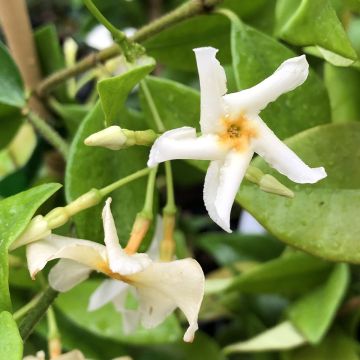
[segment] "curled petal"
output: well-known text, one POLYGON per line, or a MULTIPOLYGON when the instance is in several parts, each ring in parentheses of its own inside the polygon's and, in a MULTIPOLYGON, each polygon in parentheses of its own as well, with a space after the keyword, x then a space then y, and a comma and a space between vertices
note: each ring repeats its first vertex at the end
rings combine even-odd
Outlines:
POLYGON ((245 152, 230 151, 227 155, 224 161, 215 161, 211 162, 206 174, 204 186, 204 200, 205 206, 212 220, 227 232, 231 232, 230 225, 230 213, 237 192, 253 154, 253 150, 249 149, 245 152))
POLYGON ((219 132, 221 125, 219 121, 224 112, 222 96, 227 92, 226 83, 226 77, 224 69, 216 58, 217 49, 209 47, 200 48, 194 49, 197 65, 199 77, 201 94, 201 114, 200 123, 202 134, 219 132))
POLYGON ((139 254, 129 255, 124 252, 120 245, 114 220, 112 215, 110 206, 111 202, 111 198, 107 198, 102 214, 104 231, 104 239, 109 265, 112 272, 122 275, 126 275, 140 272, 150 265, 151 261, 147 254, 139 254))
POLYGON ((259 117, 257 121, 260 134, 253 142, 254 151, 264 158, 268 164, 287 177, 291 180, 297 183, 315 183, 327 176, 325 169, 323 167, 311 168, 307 165, 289 148, 274 134, 259 117))
POLYGON ((87 279, 93 269, 92 269, 85 265, 76 262, 72 260, 65 259, 61 259, 50 271, 48 278, 50 286, 54 289, 60 292, 66 292, 87 279))
POLYGON ((27 246, 27 259, 29 271, 32 278, 34 278, 37 273, 43 269, 48 261, 60 258, 63 258, 73 260, 94 270, 101 271, 103 265, 107 260, 105 246, 90 241, 60 236, 53 234, 42 240, 32 243, 27 246))
POLYGON ((126 295, 129 288, 129 285, 123 282, 117 280, 109 279, 103 281, 99 287, 93 292, 90 298, 88 307, 88 311, 93 311, 98 309, 110 302, 114 302, 116 300, 117 305, 119 308, 125 309, 125 305, 126 295))
POLYGON ((148 164, 150 168, 164 161, 178 159, 210 160, 214 160, 221 159, 224 155, 226 151, 225 147, 221 146, 216 135, 209 134, 198 137, 196 137, 196 129, 189 127, 180 128, 168 131, 163 134, 156 140, 151 149, 148 164))
POLYGON ((244 111, 253 114, 257 114, 271 102, 275 101, 279 96, 292 90, 304 83, 308 75, 309 67, 305 55, 292 58, 284 61, 272 75, 253 87, 236 93, 225 95, 224 100, 229 107, 230 112, 238 113, 244 111))
POLYGON ((179 307, 187 318, 189 326, 184 336, 184 341, 191 342, 198 327, 197 320, 200 307, 204 293, 204 275, 200 266, 194 259, 185 259, 176 261, 160 263, 154 263, 142 272, 128 276, 138 291, 140 305, 141 321, 144 327, 149 328, 155 327, 163 321, 175 308, 179 307))

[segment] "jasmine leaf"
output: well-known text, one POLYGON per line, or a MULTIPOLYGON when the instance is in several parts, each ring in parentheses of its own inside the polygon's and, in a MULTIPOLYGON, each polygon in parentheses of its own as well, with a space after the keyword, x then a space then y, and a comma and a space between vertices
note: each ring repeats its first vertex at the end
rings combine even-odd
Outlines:
POLYGON ((295 326, 305 337, 311 344, 317 344, 322 340, 326 333, 346 292, 349 280, 349 268, 347 264, 337 264, 329 276, 326 282, 311 292, 305 295, 289 308, 288 317, 295 326))
POLYGON ((133 333, 129 334, 124 333, 122 325, 121 314, 117 312, 111 303, 95 311, 89 313, 87 310, 88 303, 91 295, 100 284, 101 281, 90 280, 81 284, 70 291, 61 295, 56 301, 57 307, 73 322, 78 326, 85 329, 95 335, 122 342, 129 344, 156 344, 167 342, 173 342, 182 338, 183 333, 175 316, 173 315, 167 318, 164 323, 153 329, 148 330, 141 328, 133 333))
POLYGON ((124 111, 124 105, 127 97, 130 92, 139 81, 143 79, 146 75, 152 71, 155 65, 155 61, 151 58, 147 57, 140 63, 133 67, 131 67, 124 73, 120 75, 100 81, 97 86, 101 102, 102 107, 104 111, 107 125, 109 125, 122 120, 122 115, 124 111))
POLYGON ((258 158, 251 163, 265 172, 275 176, 296 194, 292 200, 259 191, 257 187, 244 180, 236 200, 251 213, 264 226, 281 241, 312 254, 329 260, 360 263, 360 224, 357 220, 357 214, 356 210, 360 205, 360 193, 359 189, 360 169, 358 165, 360 136, 360 123, 347 123, 345 124, 331 124, 317 127, 303 132, 285 142, 310 166, 324 166, 327 172, 328 177, 316 184, 307 184, 301 185, 295 184, 266 165, 264 161, 258 158))
POLYGON ((358 345, 356 341, 348 336, 344 331, 339 328, 333 329, 320 344, 311 346, 306 346, 299 349, 294 350, 283 355, 283 360, 322 360, 335 359, 358 360, 358 345))
MULTIPOLYGON (((66 170, 65 190, 68 203, 92 188, 101 188, 117 180, 145 167, 149 151, 143 147, 134 147, 119 151, 113 151, 108 149, 84 146, 84 139, 91 134, 104 128, 104 115, 99 102, 82 122, 76 134, 72 144, 66 170)), ((147 177, 137 180, 112 193, 112 212, 114 216, 120 240, 124 245, 129 236, 135 216, 142 208, 145 196, 147 177)), ((106 198, 104 202, 95 207, 83 211, 74 218, 79 237, 103 243, 103 235, 101 213, 106 198)), ((143 129, 143 119, 136 113, 127 111, 122 114, 120 125, 125 128, 129 128, 137 130, 143 129)))
POLYGON ((238 290, 249 293, 267 293, 296 294, 302 293, 322 283, 326 279, 331 268, 331 263, 329 263, 302 253, 292 253, 262 264, 255 267, 234 277, 233 281, 228 288, 228 290, 238 290))
POLYGON ((0 92, 0 115, 8 114, 14 112, 15 109, 23 107, 25 104, 25 94, 23 84, 18 70, 8 51, 4 45, 0 42, 0 61, 1 65, 0 70, 0 81, 1 85, 0 92))
POLYGON ((23 342, 21 338, 15 321, 10 313, 6 311, 2 311, 0 314, 0 334, 1 332, 0 341, 1 355, 3 359, 10 360, 22 360, 23 350, 23 342))
POLYGON ((349 39, 329 0, 320 0, 316 1, 308 0, 297 0, 293 1, 281 0, 277 2, 276 14, 277 22, 277 35, 284 40, 294 45, 303 46, 308 46, 315 45, 352 60, 356 60, 357 56, 355 51, 352 47, 349 39))
MULTIPOLYGON (((293 91, 283 95, 278 99, 267 107, 260 115, 263 119, 278 136, 283 139, 301 131, 330 121, 330 111, 329 100, 323 83, 311 68, 310 73, 305 83, 293 91)), ((232 18, 231 46, 234 72, 237 81, 238 89, 244 89, 255 85, 273 73, 282 62, 287 59, 296 56, 294 52, 267 35, 256 30, 244 24, 238 18, 232 18)))
POLYGON ((325 64, 325 69, 324 73, 325 77, 325 83, 328 90, 331 105, 332 117, 332 122, 339 122, 360 121, 360 105, 356 95, 360 92, 360 72, 353 68, 341 68, 333 66, 329 64, 325 64))
POLYGON ((290 349, 296 347, 303 345, 307 341, 288 320, 282 323, 248 340, 230 345, 224 348, 224 352, 227 354, 241 352, 254 352, 278 350, 290 349))
POLYGON ((8 286, 8 249, 11 243, 20 235, 27 225, 40 205, 44 202, 62 186, 59 184, 51 183, 38 186, 0 201, 0 286, 0 310, 11 311, 11 303, 8 286))

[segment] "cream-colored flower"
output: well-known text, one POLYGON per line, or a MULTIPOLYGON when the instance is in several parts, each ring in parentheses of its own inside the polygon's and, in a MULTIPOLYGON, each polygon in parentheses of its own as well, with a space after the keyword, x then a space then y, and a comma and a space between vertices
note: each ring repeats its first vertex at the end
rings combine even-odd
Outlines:
POLYGON ((61 259, 52 269, 49 274, 49 283, 55 289, 62 292, 67 291, 87 278, 93 270, 101 272, 111 278, 130 285, 136 289, 139 300, 141 324, 146 328, 151 328, 157 326, 172 312, 178 307, 182 310, 189 322, 189 326, 184 336, 184 341, 192 341, 195 332, 198 328, 197 319, 204 292, 204 275, 199 264, 194 259, 186 259, 169 262, 153 262, 148 255, 139 253, 128 255, 120 246, 113 217, 110 208, 111 199, 107 199, 103 212, 104 240, 105 246, 91 241, 53 235, 28 245, 27 250, 28 267, 32 278, 44 267, 49 260, 61 259))
POLYGON ((210 47, 194 49, 199 74, 201 93, 201 113, 200 124, 202 135, 197 138, 195 129, 190 127, 184 127, 168 131, 158 138, 151 149, 148 166, 152 167, 163 161, 179 159, 211 160, 205 179, 204 190, 204 200, 206 208, 211 218, 226 231, 230 232, 230 212, 237 192, 254 152, 258 154, 265 159, 267 163, 294 182, 301 183, 314 183, 327 176, 324 168, 310 168, 272 132, 259 116, 260 111, 283 94, 293 90, 306 80, 308 73, 308 64, 304 55, 289 59, 281 64, 277 70, 269 77, 254 87, 238 92, 226 95, 226 78, 224 70, 216 58, 217 50, 210 47))

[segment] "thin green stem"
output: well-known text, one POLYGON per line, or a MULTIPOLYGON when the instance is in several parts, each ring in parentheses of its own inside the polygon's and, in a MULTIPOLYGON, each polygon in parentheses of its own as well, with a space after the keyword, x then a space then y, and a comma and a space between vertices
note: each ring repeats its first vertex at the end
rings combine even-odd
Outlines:
POLYGON ((166 129, 159 114, 155 104, 152 96, 145 81, 140 81, 140 85, 145 97, 145 99, 150 109, 150 111, 153 117, 158 131, 161 132, 165 132, 166 129))
POLYGON ((165 214, 173 215, 176 213, 176 209, 174 193, 173 178, 172 173, 171 162, 166 160, 164 164, 165 166, 166 187, 167 191, 167 201, 165 206, 163 210, 165 214))
POLYGON ((152 169, 150 168, 145 168, 143 169, 138 171, 132 174, 113 183, 99 190, 100 193, 102 197, 103 197, 122 186, 130 182, 146 175, 150 173, 152 169))
POLYGON ((109 22, 98 9, 92 1, 93 0, 83 0, 83 1, 85 5, 93 16, 103 25, 109 30, 113 37, 117 39, 117 40, 121 40, 126 37, 125 36, 125 35, 109 22), (121 38, 118 37, 120 36, 121 38))
MULTIPOLYGON (((223 0, 189 0, 172 11, 138 30, 130 40, 138 42, 142 42, 165 29, 186 19, 205 13, 208 13, 223 0)), ((68 79, 88 70, 94 67, 99 63, 110 59, 121 54, 120 48, 116 43, 110 47, 103 50, 97 53, 92 53, 73 66, 56 72, 52 74, 39 83, 35 90, 36 94, 40 97, 44 97, 52 90, 68 79)))
POLYGON ((52 306, 49 306, 47 313, 48 333, 48 338, 49 340, 57 338, 59 338, 60 334, 57 325, 55 314, 52 306))
POLYGON ((41 118, 35 113, 30 110, 26 115, 29 121, 43 138, 55 148, 56 148, 65 160, 67 158, 69 151, 69 146, 66 142, 47 122, 41 118))
POLYGON ((155 167, 150 169, 147 186, 145 199, 144 206, 141 212, 142 215, 150 219, 152 219, 153 215, 153 203, 155 184, 156 176, 158 168, 157 166, 155 167))
POLYGON ((40 298, 42 294, 40 294, 42 293, 38 294, 25 305, 15 312, 13 315, 14 320, 17 321, 24 316, 36 305, 40 298))
POLYGON ((37 303, 28 313, 26 317, 22 321, 19 326, 19 331, 21 336, 24 342, 28 338, 33 331, 38 322, 39 322, 57 296, 58 292, 48 286, 44 291, 37 303))

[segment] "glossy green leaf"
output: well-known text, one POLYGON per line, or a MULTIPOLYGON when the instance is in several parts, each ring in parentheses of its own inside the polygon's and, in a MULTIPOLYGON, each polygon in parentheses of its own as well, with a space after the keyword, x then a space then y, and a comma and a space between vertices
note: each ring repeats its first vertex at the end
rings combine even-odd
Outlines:
POLYGON ((44 184, 10 197, 0 201, 0 275, 0 309, 10 311, 11 307, 11 304, 8 287, 8 248, 13 241, 20 235, 27 225, 40 205, 44 202, 55 192, 62 186, 54 183, 44 184))
MULTIPOLYGON (((286 138, 301 131, 330 121, 330 109, 328 95, 321 79, 311 69, 309 75, 305 83, 293 91, 283 95, 273 103, 269 104, 266 108, 260 115, 274 132, 281 138, 286 138)), ((238 19, 231 17, 232 23, 231 45, 234 71, 237 84, 239 89, 244 89, 255 85, 273 73, 282 62, 289 58, 296 56, 294 52, 270 37, 240 22, 238 19)))
POLYGON ((223 349, 226 354, 241 352, 256 352, 265 351, 282 350, 291 349, 303 345, 307 341, 288 320, 246 341, 241 342, 229 345, 223 349))
POLYGON ((241 292, 258 293, 271 293, 294 294, 302 293, 320 284, 326 279, 331 268, 331 264, 322 260, 310 256, 302 253, 294 253, 276 259, 257 266, 236 276, 227 290, 240 290, 241 292))
POLYGON ((14 137, 22 122, 22 119, 18 112, 15 112, 10 115, 6 116, 2 116, 0 122, 0 149, 2 149, 8 145, 14 137))
MULTIPOLYGON (((43 76, 51 75, 54 72, 65 68, 65 62, 63 53, 60 45, 60 41, 54 24, 48 24, 50 25, 45 25, 36 30, 34 34, 34 38, 37 51, 43 76)), ((62 84, 54 90, 55 96, 60 100, 65 102, 68 97, 66 91, 66 84, 62 84)))
POLYGON ((102 107, 104 111, 107 125, 113 124, 122 120, 124 110, 124 106, 127 96, 134 87, 137 84, 149 73, 154 69, 155 63, 152 58, 145 58, 144 61, 131 68, 120 75, 100 81, 97 85, 102 107))
POLYGON ((275 176, 295 193, 295 197, 290 199, 262 192, 256 186, 244 181, 236 199, 265 227, 278 239, 312 254, 331 260, 360 263, 360 224, 357 218, 357 210, 360 206, 360 169, 358 165, 360 136, 360 123, 348 123, 346 124, 330 124, 305 131, 289 139, 287 143, 306 163, 313 167, 324 166, 328 174, 327 178, 315 184, 300 185, 293 183, 272 169, 260 158, 255 159, 252 164, 275 176))
POLYGON ((6 311, 0 312, 0 350, 0 354, 2 359, 11 360, 22 360, 23 350, 23 342, 21 338, 15 321, 10 313, 6 311))
POLYGON ((315 344, 319 343, 325 335, 331 324, 335 316, 339 306, 346 292, 349 280, 349 267, 345 264, 337 264, 334 268, 326 282, 313 291, 305 295, 289 308, 288 317, 296 327, 310 343, 315 344))
POLYGON ((221 265, 225 266, 238 261, 266 261, 279 256, 283 248, 280 242, 268 235, 243 235, 235 233, 233 234, 226 234, 219 232, 215 233, 209 233, 199 236, 196 240, 196 245, 210 253, 217 261, 221 265))
POLYGON ((358 345, 356 341, 347 335, 340 328, 336 328, 330 332, 330 333, 320 344, 312 346, 307 346, 290 352, 285 354, 282 359, 285 360, 326 360, 334 359, 359 360, 358 351, 358 345))
POLYGON ((96 335, 111 339, 134 344, 153 344, 158 343, 173 342, 182 338, 182 331, 177 320, 174 315, 169 317, 162 324, 155 328, 148 330, 141 328, 130 334, 125 334, 123 330, 121 319, 121 314, 117 312, 111 303, 93 312, 88 312, 87 307, 91 295, 102 281, 89 280, 81 284, 70 291, 61 295, 56 301, 57 307, 70 319, 78 326, 82 327, 96 335))
POLYGON ((316 45, 349 59, 356 60, 357 56, 355 51, 352 47, 349 39, 332 5, 331 1, 327 0, 319 0, 315 1, 311 0, 281 0, 277 2, 276 16, 277 20, 277 33, 279 37, 294 45, 303 46, 307 46, 316 45))
MULTIPOLYGON (((113 151, 108 149, 84 146, 84 139, 91 134, 104 129, 104 115, 99 102, 83 121, 73 141, 67 165, 65 187, 67 199, 69 202, 93 188, 101 188, 136 171, 145 168, 148 155, 148 149, 141 147, 134 147, 119 151, 113 151)), ((124 243, 128 238, 136 214, 142 209, 144 201, 147 181, 146 177, 137 180, 115 191, 110 196, 114 199, 111 206, 115 219, 120 240, 124 243)), ((74 219, 79 237, 103 243, 103 233, 101 217, 101 213, 105 200, 99 205, 81 212, 74 219)), ((125 128, 140 129, 143 123, 142 118, 129 111, 122 114, 120 125, 125 128)))
POLYGON ((0 42, 0 61, 1 65, 0 70, 0 81, 1 85, 0 90, 0 115, 7 114, 15 109, 12 108, 22 108, 25 103, 25 94, 23 84, 18 70, 8 51, 4 45, 0 42))
POLYGON ((360 72, 352 68, 341 68, 326 64, 324 73, 325 77, 325 83, 329 93, 332 115, 332 122, 339 122, 360 121, 360 103, 357 96, 360 92, 360 72))

